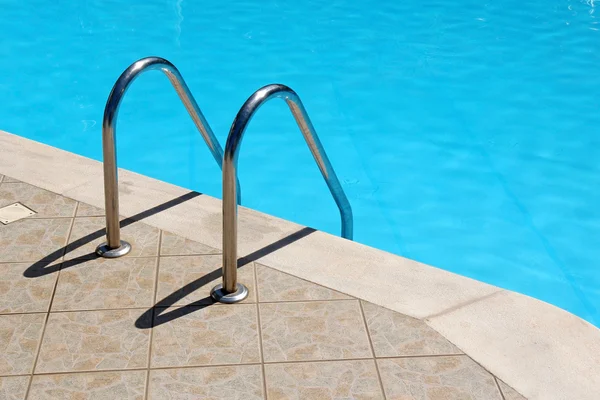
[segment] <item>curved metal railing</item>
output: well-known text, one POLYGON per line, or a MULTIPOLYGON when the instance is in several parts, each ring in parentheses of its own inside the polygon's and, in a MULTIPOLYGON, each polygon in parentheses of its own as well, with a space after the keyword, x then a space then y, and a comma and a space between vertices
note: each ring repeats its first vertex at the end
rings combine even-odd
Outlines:
POLYGON ((256 112, 264 103, 273 98, 281 98, 285 100, 293 115, 327 184, 340 212, 342 223, 342 237, 352 240, 353 232, 353 220, 351 206, 327 156, 305 109, 298 95, 289 87, 277 84, 272 84, 264 87, 255 92, 243 105, 236 117, 230 129, 226 144, 223 163, 223 283, 216 286, 211 293, 214 299, 226 303, 233 303, 243 300, 248 294, 246 287, 237 282, 237 206, 236 202, 237 184, 237 167, 238 157, 243 136, 248 124, 256 112))
POLYGON ((105 203, 106 211, 107 241, 97 247, 96 252, 103 257, 113 258, 127 254, 131 248, 130 244, 120 239, 118 184, 116 152, 116 123, 120 104, 126 92, 136 78, 144 72, 151 70, 161 70, 167 77, 175 89, 178 95, 202 136, 218 165, 222 168, 223 151, 219 143, 177 68, 167 60, 159 57, 148 57, 139 60, 132 64, 123 72, 114 85, 106 103, 102 127, 105 203))

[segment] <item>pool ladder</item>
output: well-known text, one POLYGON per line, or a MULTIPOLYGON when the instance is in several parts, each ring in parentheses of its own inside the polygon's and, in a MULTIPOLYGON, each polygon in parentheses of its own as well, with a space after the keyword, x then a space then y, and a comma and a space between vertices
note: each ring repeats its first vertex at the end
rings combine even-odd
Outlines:
POLYGON ((276 84, 268 85, 258 90, 249 97, 238 112, 229 131, 224 152, 181 75, 175 66, 167 60, 157 57, 149 57, 138 60, 128 67, 117 80, 109 96, 105 107, 102 128, 103 156, 107 241, 97 247, 96 253, 103 257, 114 258, 127 254, 131 249, 131 245, 120 239, 117 163, 116 158, 116 124, 119 107, 126 92, 136 78, 142 73, 149 70, 161 70, 170 81, 202 136, 217 163, 222 170, 223 190, 223 282, 212 289, 211 294, 215 300, 225 303, 236 303, 247 297, 248 289, 242 284, 237 282, 237 206, 240 201, 237 167, 240 147, 247 125, 261 106, 272 98, 281 98, 286 102, 315 160, 340 212, 342 229, 341 236, 351 240, 353 236, 353 219, 351 206, 336 175, 306 111, 298 95, 288 86, 276 84))

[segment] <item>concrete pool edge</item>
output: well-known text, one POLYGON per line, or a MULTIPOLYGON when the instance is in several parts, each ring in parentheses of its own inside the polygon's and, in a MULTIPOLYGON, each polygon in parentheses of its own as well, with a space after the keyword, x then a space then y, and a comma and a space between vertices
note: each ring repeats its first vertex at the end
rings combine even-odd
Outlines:
MULTIPOLYGON (((594 372, 600 370, 600 330, 570 313, 533 298, 505 290, 321 232, 307 232, 302 226, 243 207, 239 210, 240 223, 239 230, 240 254, 273 268, 423 320, 483 366, 530 399, 593 399, 600 390, 600 377, 594 372)), ((121 169, 120 175, 121 214, 128 216, 137 215, 146 223, 217 248, 221 249, 221 201, 205 195, 191 195, 189 190, 121 169)), ((102 166, 99 162, 0 131, 0 173, 77 200, 103 208, 102 166)))

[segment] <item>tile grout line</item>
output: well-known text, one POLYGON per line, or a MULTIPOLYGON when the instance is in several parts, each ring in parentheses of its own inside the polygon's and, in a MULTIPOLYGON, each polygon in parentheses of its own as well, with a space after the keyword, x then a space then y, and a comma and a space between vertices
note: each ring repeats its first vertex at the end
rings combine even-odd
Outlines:
MULTIPOLYGON (((167 257, 194 257, 217 256, 222 255, 222 253, 214 254, 189 254, 175 255, 159 256, 164 258, 167 257)), ((17 264, 36 263, 40 261, 39 259, 37 260, 26 260, 4 261, 0 261, 0 265, 3 264, 17 264)), ((100 257, 93 254, 78 256, 76 258, 87 261, 99 259, 100 257)), ((144 255, 134 256, 128 255, 127 258, 147 258, 160 257, 157 255, 144 255)), ((60 264, 64 261, 71 261, 69 260, 61 260, 60 264)), ((62 217, 62 219, 66 219, 71 217, 62 217)), ((334 300, 345 300, 343 299, 331 299, 334 300)), ((56 219, 55 217, 51 219, 56 219)), ((39 220, 38 218, 34 220, 39 220)), ((67 246, 71 244, 70 242, 67 246)))
MULTIPOLYGON (((72 197, 67 194, 66 193, 70 192, 86 185, 90 183, 95 181, 94 177, 86 180, 82 183, 76 185, 72 187, 69 187, 63 190, 59 193, 55 192, 57 191, 49 190, 49 191, 74 200, 79 201, 72 197)), ((99 164, 103 166, 103 161, 99 164)), ((98 207, 96 208, 100 208, 102 207, 98 207)), ((47 190, 49 189, 44 189, 47 190)))
MULTIPOLYGON (((50 314, 64 313, 85 312, 110 311, 129 310, 145 310, 144 306, 137 306, 133 307, 107 308, 83 309, 55 309, 50 311, 50 314)), ((313 300, 291 301, 269 302, 263 302, 259 304, 271 304, 294 303, 307 303, 328 302, 332 302, 355 301, 352 299, 332 299, 330 300, 313 300)), ((159 309, 182 308, 186 307, 199 308, 204 308, 205 304, 193 304, 194 302, 187 304, 175 304, 168 306, 147 306, 159 309)), ((46 313, 46 311, 32 311, 30 312, 0 313, 0 315, 12 315, 35 314, 46 313)), ((206 304, 210 304, 217 307, 229 307, 229 305, 218 303, 211 304, 207 302, 206 304)), ((252 305, 257 303, 253 301, 244 301, 242 304, 252 305)), ((154 258, 152 257, 138 257, 141 258, 154 258)), ((457 355, 461 355, 464 353, 454 354, 457 355)))
POLYGON ((72 216, 72 218, 76 218, 80 203, 79 201, 76 201, 72 216))
POLYGON ((160 251, 162 246, 163 230, 159 230, 158 241, 157 259, 156 263, 155 280, 154 290, 152 302, 152 306, 153 308, 156 303, 159 277, 159 273, 161 257, 160 251))
POLYGON ((265 301, 259 303, 263 304, 271 304, 292 303, 304 303, 325 302, 346 302, 358 300, 355 298, 350 298, 348 299, 324 299, 326 300, 321 299, 313 300, 314 299, 308 300, 292 300, 270 301, 265 301))
MULTIPOLYGON (((170 255, 162 255, 164 256, 156 255, 127 255, 127 258, 142 258, 161 257, 165 258, 172 257, 196 257, 217 256, 222 255, 222 253, 214 254, 192 254, 170 255)), ((94 254, 84 255, 76 257, 86 260, 92 260, 100 258, 100 257, 94 254)), ((18 261, 23 263, 36 262, 40 260, 38 260, 34 261, 18 261)), ((0 262, 0 264, 5 263, 13 263, 15 262, 0 262)))
POLYGON ((500 395, 500 399, 498 400, 504 400, 504 395, 502 391, 499 386, 496 375, 494 374, 481 364, 470 356, 466 354, 464 354, 464 356, 471 360, 474 363, 489 374, 496 383, 497 388, 500 395))
MULTIPOLYGON (((61 264, 72 260, 76 258, 77 259, 82 261, 87 261, 94 260, 102 258, 94 253, 94 254, 89 253, 79 256, 77 256, 72 259, 64 259, 59 262, 61 264)), ((4 261, 0 262, 0 264, 11 264, 22 263, 20 264, 29 263, 36 263, 40 261, 39 259, 37 260, 30 260, 4 261)), ((156 255, 141 255, 139 256, 127 256, 127 258, 136 258, 134 259, 142 258, 146 258, 159 257, 156 255)), ((69 242, 65 247, 72 245, 69 242)), ((72 251, 70 249, 69 253, 72 251)))
POLYGON ((143 372, 147 370, 144 368, 132 368, 130 369, 120 369, 122 370, 117 369, 95 370, 71 371, 47 372, 40 373, 34 374, 35 377, 42 376, 64 375, 68 375, 75 374, 73 375, 84 374, 93 374, 112 373, 116 373, 139 372, 143 372))
MULTIPOLYGON (((27 399, 29 395, 35 372, 41 351, 43 342, 49 319, 56 290, 58 286, 60 274, 62 267, 62 259, 59 267, 51 294, 49 304, 44 319, 44 323, 37 348, 36 355, 34 359, 31 371, 31 376, 24 398, 27 399)), ((72 218, 70 223, 68 235, 67 234, 66 242, 63 248, 62 255, 63 260, 66 253, 67 246, 70 240, 74 223, 74 218, 72 218)), ((77 202, 75 209, 77 209, 77 202)))
POLYGON ((148 349, 147 365, 145 383, 145 388, 144 399, 147 400, 149 395, 150 375, 151 358, 152 354, 154 325, 153 327, 155 312, 154 304, 156 304, 157 291, 159 276, 159 271, 161 258, 160 255, 162 244, 163 234, 163 230, 159 230, 159 233, 157 242, 157 254, 155 268, 155 280, 154 287, 153 296, 151 304, 152 310, 150 317, 151 318, 150 323, 150 333, 148 349))
POLYGON ((4 378, 21 377, 29 377, 32 375, 30 374, 24 374, 6 375, 1 375, 0 373, 0 378, 4 378))
POLYGON ((505 397, 503 392, 499 384, 498 379, 494 374, 493 376, 494 380, 496 384, 496 386, 500 394, 501 398, 501 400, 506 400, 506 397, 505 397))
MULTIPOLYGON (((143 310, 145 306, 137 306, 133 307, 103 308, 79 309, 55 309, 50 311, 50 314, 64 313, 83 312, 111 311, 128 310, 143 310)), ((262 302, 259 304, 271 304, 294 303, 307 303, 328 302, 349 301, 353 301, 350 299, 333 299, 331 300, 313 300, 291 301, 269 302, 262 302)), ((188 307, 197 308, 204 308, 205 304, 193 304, 194 302, 187 304, 175 304, 168 306, 147 306, 159 309, 180 308, 188 307)), ((17 315, 40 314, 46 313, 49 311, 30 311, 28 312, 0 312, 0 315, 17 315)), ((228 307, 228 305, 218 303, 214 303, 213 306, 220 307, 228 307)), ((255 302, 245 301, 240 304, 258 304, 255 302)), ((457 353, 453 355, 464 355, 464 353, 457 353)))
MULTIPOLYGON (((191 257, 218 256, 224 254, 221 252, 217 252, 219 253, 204 253, 184 254, 161 254, 160 257, 168 258, 171 257, 191 257)), ((195 242, 203 245, 205 244, 200 242, 199 242, 195 242)))
MULTIPOLYGON (((62 219, 77 218, 75 219, 90 218, 87 216, 76 216, 78 217, 72 216, 43 216, 41 217, 31 216, 27 218, 33 220, 45 220, 62 219)), ((25 205, 29 208, 30 206, 25 205)))
MULTIPOLYGON (((119 369, 84 370, 78 371, 69 371, 47 372, 42 372, 34 374, 34 376, 44 376, 61 375, 82 374, 118 373, 139 372, 145 372, 149 368, 137 367, 139 368, 119 369)), ((150 371, 181 369, 199 369, 218 368, 227 367, 250 366, 257 366, 261 364, 258 362, 250 362, 252 363, 232 364, 197 365, 187 366, 166 366, 150 368, 150 371)), ((29 374, 21 374, 19 375, 0 375, 0 378, 17 377, 25 377, 32 376, 29 374)))
POLYGON ((375 359, 379 360, 379 359, 383 360, 394 359, 420 358, 432 358, 455 357, 468 357, 466 354, 462 353, 458 354, 439 354, 417 355, 405 355, 391 356, 387 356, 375 357, 375 359))
POLYGON ((267 361, 265 363, 265 367, 266 365, 287 364, 296 364, 313 363, 317 363, 324 362, 322 363, 336 362, 359 361, 363 361, 374 360, 370 357, 365 357, 363 358, 349 358, 327 359, 318 359, 296 360, 289 360, 267 361))
POLYGON ((259 283, 257 275, 257 264, 253 261, 254 270, 255 290, 256 298, 257 322, 257 327, 259 339, 259 348, 261 360, 262 379, 264 396, 265 400, 268 400, 267 389, 265 368, 264 357, 264 353, 262 335, 262 331, 260 313, 260 308, 259 306, 260 302, 259 287, 259 283))
POLYGON ((327 362, 335 362, 356 361, 379 360, 398 359, 421 358, 432 358, 455 357, 464 357, 467 355, 461 354, 445 354, 441 355, 426 355, 404 356, 393 356, 379 357, 349 358, 327 359, 292 360, 270 361, 265 361, 265 365, 278 364, 310 363, 327 362))
MULTIPOLYGON (((109 369, 73 371, 62 371, 34 373, 33 376, 60 375, 72 374, 95 373, 120 372, 141 371, 152 371, 159 370, 207 368, 232 367, 258 365, 262 364, 259 362, 245 362, 241 363, 230 363, 202 365, 161 366, 147 368, 109 369)), ((340 359, 299 360, 285 361, 265 362, 265 365, 292 364, 327 363, 331 363, 357 361, 363 361, 374 360, 371 358, 344 358, 340 359)), ((405 356, 387 357, 381 357, 375 358, 384 360, 388 359, 409 358, 454 357, 465 357, 465 355, 448 354, 450 355, 405 356)), ((30 376, 33 374, 18 374, 16 375, 0 375, 1 378, 12 377, 19 377, 30 376)))
POLYGON ((156 367, 150 368, 150 371, 166 370, 181 369, 191 369, 200 368, 204 369, 209 368, 235 367, 242 366, 247 366, 260 365, 260 362, 249 362, 247 363, 243 363, 233 364, 229 363, 221 364, 197 365, 192 365, 170 366, 166 366, 156 367))
POLYGON ((147 400, 149 395, 150 375, 150 370, 151 372, 150 365, 151 361, 152 349, 153 333, 154 327, 152 327, 152 323, 154 320, 155 310, 153 309, 150 316, 151 320, 151 324, 149 342, 148 349, 147 368, 142 370, 145 371, 145 382, 144 399, 147 400))
POLYGON ((376 355, 374 347, 370 333, 368 325, 361 300, 357 299, 365 330, 369 343, 373 358, 380 388, 383 398, 386 399, 386 396, 379 368, 377 361, 375 357, 376 355))
POLYGON ((42 314, 46 314, 49 312, 47 311, 32 311, 28 312, 16 312, 12 313, 10 312, 6 312, 0 313, 0 316, 4 316, 23 315, 27 315, 42 314))
POLYGON ((273 267, 261 263, 255 262, 256 267, 260 266, 280 273, 293 278, 298 279, 307 283, 321 287, 326 289, 343 295, 349 297, 346 299, 328 299, 331 300, 346 300, 355 299, 356 297, 347 294, 326 286, 316 283, 292 274, 287 272, 281 271, 273 267))
MULTIPOLYGON (((158 252, 157 250, 158 257, 162 257, 163 256, 162 251, 162 243, 164 232, 164 230, 160 229, 159 230, 159 235, 158 240, 159 244, 158 245, 158 252)), ((155 295, 155 298, 156 300, 156 296, 155 295)), ((156 293, 154 294, 156 295, 156 293)))
POLYGON ((30 374, 28 381, 28 385, 25 394, 23 398, 23 400, 27 400, 28 396, 29 398, 29 393, 34 377, 33 373, 31 376, 30 374))
MULTIPOLYGON (((85 312, 93 312, 110 311, 133 310, 146 310, 148 309, 143 307, 145 306, 136 306, 138 307, 134 307, 112 308, 107 308, 87 309, 83 309, 61 310, 56 310, 50 311, 50 314, 68 313, 85 312)), ((26 313, 22 313, 20 314, 24 314, 26 313)))

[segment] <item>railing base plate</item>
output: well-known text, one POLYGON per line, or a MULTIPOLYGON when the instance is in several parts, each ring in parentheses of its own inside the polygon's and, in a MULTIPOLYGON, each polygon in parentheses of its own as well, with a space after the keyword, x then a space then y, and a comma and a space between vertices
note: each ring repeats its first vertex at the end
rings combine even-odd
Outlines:
POLYGON ((248 291, 247 287, 242 284, 238 283, 236 292, 228 293, 223 290, 222 284, 219 284, 211 290, 211 297, 215 300, 222 303, 230 304, 239 302, 245 299, 248 295, 248 291))
POLYGON ((125 241, 120 241, 121 245, 117 248, 112 248, 108 247, 107 241, 101 244, 96 248, 96 254, 102 257, 107 258, 117 258, 123 256, 127 254, 131 251, 131 245, 125 241))

